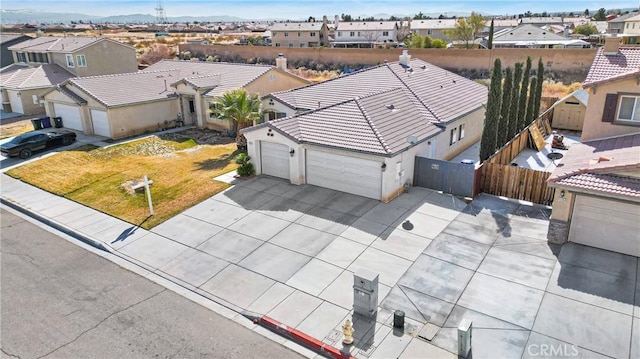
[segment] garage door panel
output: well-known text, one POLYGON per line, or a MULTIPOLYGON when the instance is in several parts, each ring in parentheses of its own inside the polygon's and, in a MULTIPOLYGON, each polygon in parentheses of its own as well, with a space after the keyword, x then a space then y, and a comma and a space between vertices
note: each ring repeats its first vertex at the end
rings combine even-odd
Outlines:
POLYGON ((640 257, 640 204, 582 195, 576 195, 569 237, 569 241, 640 257))
POLYGON ((382 177, 380 167, 380 162, 368 160, 325 152, 309 150, 306 153, 306 171, 307 183, 323 187, 363 196, 376 199, 380 199, 381 195, 381 187, 382 177))
POLYGON ((261 141, 261 159, 262 173, 276 177, 288 179, 290 178, 290 160, 289 149, 287 145, 261 141))
POLYGON ((54 107, 55 117, 61 117, 62 119, 63 127, 74 130, 83 131, 82 121, 80 114, 80 109, 77 107, 58 103, 54 103, 54 107))
POLYGON ((111 137, 110 125, 106 111, 91 109, 91 117, 93 126, 94 134, 107 137, 111 137))

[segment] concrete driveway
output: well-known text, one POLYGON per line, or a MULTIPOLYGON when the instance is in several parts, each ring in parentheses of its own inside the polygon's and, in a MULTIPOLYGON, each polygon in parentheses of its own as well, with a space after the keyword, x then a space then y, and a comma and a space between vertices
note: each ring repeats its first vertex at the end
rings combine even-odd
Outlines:
POLYGON ((364 269, 380 274, 380 308, 375 322, 355 317, 356 341, 352 353, 360 357, 423 357, 422 353, 453 357, 457 350, 456 328, 463 318, 473 319, 474 327, 474 358, 543 357, 547 354, 572 353, 585 357, 604 356, 627 358, 640 356, 638 338, 640 324, 638 258, 571 244, 560 247, 545 242, 550 209, 482 195, 468 205, 455 197, 416 187, 388 204, 365 198, 309 185, 295 186, 275 178, 259 177, 238 182, 236 186, 203 202, 153 229, 151 234, 122 245, 119 251, 173 277, 201 293, 240 311, 245 310, 267 315, 334 345, 341 343, 340 325, 353 314, 353 272, 364 269), (394 333, 390 324, 394 310, 403 310, 407 317, 406 335, 394 333))
MULTIPOLYGON (((332 345, 340 346, 342 322, 348 318, 354 321, 356 343, 348 350, 358 358, 457 358, 457 326, 464 317, 473 320, 473 358, 592 357, 639 358, 640 354, 640 274, 638 258, 573 244, 554 246, 545 241, 550 209, 482 195, 469 204, 452 196, 416 187, 388 204, 314 186, 294 186, 282 180, 263 176, 245 180, 148 231, 4 176, 2 197, 54 222, 106 244, 130 260, 238 312, 247 311, 268 315, 332 345), (372 321, 353 315, 353 273, 363 268, 381 275, 378 315, 372 321), (394 310, 402 310, 407 314, 405 332, 394 331, 391 324, 394 310)), ((281 337, 262 331, 276 341, 285 342, 281 337)))

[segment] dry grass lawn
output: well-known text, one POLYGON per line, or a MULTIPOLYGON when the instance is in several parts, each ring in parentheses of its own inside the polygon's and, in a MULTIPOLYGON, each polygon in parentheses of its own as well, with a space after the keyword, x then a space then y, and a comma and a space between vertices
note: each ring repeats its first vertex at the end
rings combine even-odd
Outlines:
POLYGON ((46 190, 134 224, 142 224, 143 228, 149 229, 172 217, 188 208, 229 187, 228 184, 212 180, 217 176, 235 169, 236 145, 203 145, 197 146, 193 140, 163 140, 155 136, 149 138, 107 148, 96 148, 92 146, 84 146, 78 149, 63 152, 23 166, 10 170, 9 175, 46 190), (148 203, 144 192, 133 192, 130 187, 131 181, 141 181, 145 175, 154 182, 151 187, 155 215, 147 220, 149 213, 148 203))
POLYGON ((12 123, 5 124, 0 127, 0 139, 2 139, 16 136, 23 133, 28 132, 34 130, 33 125, 30 120, 23 120, 25 121, 20 121, 12 123))

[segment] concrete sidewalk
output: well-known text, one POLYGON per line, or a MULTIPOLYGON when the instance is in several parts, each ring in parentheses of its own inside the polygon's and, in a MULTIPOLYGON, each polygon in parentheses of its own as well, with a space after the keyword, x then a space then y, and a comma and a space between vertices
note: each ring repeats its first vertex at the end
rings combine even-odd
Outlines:
MULTIPOLYGON (((116 254, 238 313, 246 310, 266 315, 341 349, 341 326, 346 318, 354 320, 356 343, 342 349, 359 358, 456 358, 456 328, 464 317, 474 321, 473 358, 501 358, 542 357, 539 349, 551 346, 587 357, 636 358, 640 352, 638 334, 640 323, 640 292, 638 258, 572 244, 561 247, 546 243, 549 208, 482 195, 469 204, 452 196, 417 187, 387 204, 365 198, 310 185, 295 186, 277 178, 261 177, 237 181, 236 185, 181 213, 149 231, 2 175, 2 200, 35 215, 46 222, 116 254), (353 315, 353 274, 361 268, 380 274, 379 314, 371 321, 353 315), (407 317, 404 332, 394 331, 391 323, 394 310, 403 310, 407 317)), ((253 325, 240 314, 232 314, 237 321, 281 343, 291 346, 285 339, 253 325)), ((317 354, 298 348, 311 358, 317 354)), ((219 179, 236 182, 231 175, 219 179)))

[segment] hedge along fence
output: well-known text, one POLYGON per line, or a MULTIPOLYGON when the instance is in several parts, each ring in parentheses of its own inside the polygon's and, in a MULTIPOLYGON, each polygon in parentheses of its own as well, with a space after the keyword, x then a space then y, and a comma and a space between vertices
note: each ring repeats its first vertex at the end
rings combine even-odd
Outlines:
MULTIPOLYGON (((533 59, 542 58, 546 71, 566 81, 583 81, 596 54, 596 49, 438 49, 426 49, 408 49, 409 54, 438 66, 457 72, 474 72, 488 76, 492 68, 495 58, 500 58, 504 67, 514 66, 515 63, 525 61, 528 55, 533 59)), ((179 44, 179 52, 189 51, 195 56, 203 58, 210 56, 217 56, 224 61, 231 59, 244 62, 248 59, 255 58, 263 59, 267 63, 272 63, 280 52, 291 62, 309 62, 314 61, 321 64, 343 64, 351 66, 364 65, 374 65, 389 61, 397 61, 403 49, 399 48, 387 49, 355 49, 333 48, 289 48, 265 46, 233 45, 221 45, 179 44)))

